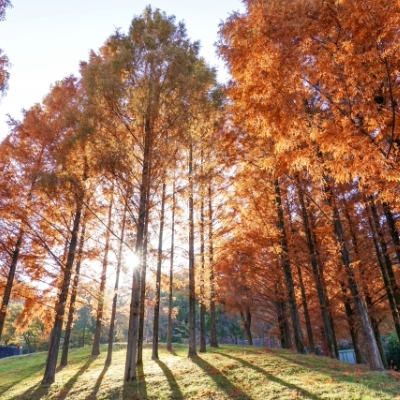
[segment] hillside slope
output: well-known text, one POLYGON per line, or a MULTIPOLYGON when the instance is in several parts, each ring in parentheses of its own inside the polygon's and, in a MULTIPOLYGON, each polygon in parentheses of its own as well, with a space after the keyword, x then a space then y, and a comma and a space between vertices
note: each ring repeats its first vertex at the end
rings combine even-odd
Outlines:
POLYGON ((305 399, 338 399, 387 400, 400 399, 400 374, 393 372, 369 372, 365 366, 356 366, 314 356, 303 356, 284 350, 268 350, 257 348, 226 346, 201 354, 193 362, 186 357, 187 351, 186 346, 176 346, 173 354, 168 353, 163 347, 160 351, 160 362, 150 361, 150 350, 145 349, 144 360, 144 367, 139 369, 140 378, 137 384, 123 384, 122 380, 124 367, 125 349, 117 346, 112 365, 108 368, 104 366, 105 356, 105 347, 99 357, 91 357, 89 348, 70 350, 70 365, 57 373, 56 382, 50 387, 44 388, 39 385, 42 377, 46 354, 42 353, 0 360, 0 400, 71 399, 75 400, 106 399, 112 400, 143 399, 236 399, 240 400, 305 399))

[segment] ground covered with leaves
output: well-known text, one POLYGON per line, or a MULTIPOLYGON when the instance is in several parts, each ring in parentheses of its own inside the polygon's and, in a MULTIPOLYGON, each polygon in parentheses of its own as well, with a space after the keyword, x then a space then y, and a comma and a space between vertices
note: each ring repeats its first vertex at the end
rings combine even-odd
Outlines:
POLYGON ((240 400, 305 399, 360 399, 365 400, 392 399, 400 399, 400 373, 392 372, 370 372, 366 367, 347 364, 316 356, 302 356, 288 351, 232 346, 222 346, 218 349, 212 349, 193 360, 187 359, 187 346, 176 346, 174 353, 169 353, 161 346, 159 361, 151 361, 150 349, 146 349, 144 355, 144 366, 139 368, 139 378, 137 383, 124 384, 122 380, 125 360, 125 349, 117 345, 112 364, 108 367, 105 366, 105 347, 100 357, 91 357, 89 348, 71 350, 69 366, 57 372, 55 383, 49 387, 41 387, 40 383, 44 369, 46 354, 42 353, 5 359, 0 360, 0 400, 72 399, 76 400, 91 399, 123 400, 134 399, 236 399, 240 400))

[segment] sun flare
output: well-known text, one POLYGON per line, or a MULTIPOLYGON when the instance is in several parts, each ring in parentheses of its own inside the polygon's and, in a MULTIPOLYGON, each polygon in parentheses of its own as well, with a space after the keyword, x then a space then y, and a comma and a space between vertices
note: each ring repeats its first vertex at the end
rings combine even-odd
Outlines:
POLYGON ((129 251, 124 254, 124 259, 126 264, 128 268, 134 268, 138 267, 140 263, 140 259, 139 258, 134 252, 130 251, 129 251))

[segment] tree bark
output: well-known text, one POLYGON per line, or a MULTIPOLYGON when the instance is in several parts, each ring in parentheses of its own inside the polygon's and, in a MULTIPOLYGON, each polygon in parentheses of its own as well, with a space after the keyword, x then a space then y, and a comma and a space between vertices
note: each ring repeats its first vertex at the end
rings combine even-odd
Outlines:
POLYGON ((5 321, 8 305, 10 299, 16 271, 24 234, 23 228, 21 227, 18 235, 16 244, 13 253, 6 284, 5 290, 2 301, 0 311, 0 340, 1 337, 5 321))
POLYGON ((189 253, 189 346, 188 357, 192 358, 197 355, 196 348, 196 329, 195 322, 196 324, 195 306, 196 302, 195 289, 195 275, 194 252, 194 201, 193 197, 194 193, 193 170, 193 144, 190 138, 189 153, 189 169, 188 173, 189 185, 189 253))
POLYGON ((200 346, 199 351, 203 353, 206 352, 206 340, 205 317, 206 312, 205 299, 205 284, 204 280, 205 274, 205 256, 204 227, 205 223, 204 206, 204 192, 203 188, 204 184, 203 179, 204 179, 203 172, 203 148, 201 154, 201 174, 200 213, 200 255, 201 259, 200 270, 200 297, 199 301, 200 317, 200 346))
POLYGON ((169 279, 168 302, 168 314, 167 337, 167 350, 172 352, 172 319, 173 297, 173 282, 174 248, 175 226, 175 206, 176 208, 175 199, 175 193, 176 179, 174 174, 173 188, 172 197, 172 211, 171 234, 171 241, 170 264, 169 279))
POLYGON ((286 302, 278 294, 277 308, 278 324, 280 335, 280 339, 282 348, 287 349, 291 349, 292 347, 290 332, 290 328, 286 314, 286 302))
POLYGON ((380 246, 384 258, 385 264, 386 275, 389 281, 389 287, 392 293, 395 306, 398 313, 400 312, 400 292, 393 270, 392 264, 384 235, 384 233, 380 224, 379 216, 377 210, 374 200, 372 196, 370 196, 370 201, 369 205, 372 213, 373 219, 375 226, 375 230, 378 236, 380 246))
POLYGON ((82 259, 83 249, 85 238, 85 230, 86 226, 85 221, 85 217, 84 215, 82 226, 79 243, 75 273, 72 287, 72 291, 70 301, 68 317, 65 333, 63 346, 62 355, 60 363, 60 367, 65 367, 68 362, 68 357, 69 347, 75 309, 75 305, 77 294, 77 290, 79 282, 81 263, 82 259))
POLYGON ((63 321, 71 277, 71 274, 75 256, 83 204, 83 198, 78 199, 73 225, 68 253, 67 261, 63 271, 63 279, 55 309, 56 313, 52 330, 50 337, 49 346, 42 385, 49 385, 53 383, 55 379, 55 374, 58 354, 59 350, 63 321))
MULTIPOLYGON (((360 273, 361 281, 368 314, 370 318, 372 327, 384 367, 387 369, 388 365, 382 343, 381 336, 379 330, 379 324, 377 320, 374 316, 373 302, 368 287, 367 283, 367 279, 365 275, 365 269, 361 267, 360 273)), ((345 199, 343 199, 345 216, 347 220, 352 241, 353 247, 354 252, 357 258, 359 258, 359 250, 357 237, 353 223, 349 212, 347 203, 345 199)), ((380 263, 380 254, 377 254, 380 263)))
POLYGON ((343 302, 345 309, 347 320, 349 327, 350 334, 352 341, 356 359, 356 362, 359 364, 363 363, 363 359, 358 332, 359 330, 357 326, 357 317, 353 310, 351 306, 351 302, 348 297, 348 293, 345 284, 341 281, 341 289, 343 297, 343 302))
POLYGON ((324 335, 323 336, 327 346, 329 355, 332 358, 338 358, 335 334, 334 333, 334 327, 331 321, 329 313, 329 308, 326 300, 328 296, 324 289, 322 271, 319 265, 318 260, 315 239, 313 234, 308 212, 305 204, 303 192, 298 178, 297 179, 297 188, 301 214, 305 231, 308 249, 310 256, 313 275, 316 287, 320 307, 321 317, 323 325, 322 326, 324 335))
POLYGON ((141 255, 143 246, 145 219, 147 206, 147 187, 150 181, 151 128, 149 112, 145 122, 145 141, 141 184, 140 189, 140 195, 138 215, 138 224, 136 238, 136 244, 135 251, 139 260, 140 266, 133 269, 133 275, 131 293, 130 313, 128 333, 127 352, 124 377, 125 381, 132 381, 136 380, 136 362, 137 350, 138 328, 139 306, 140 284, 140 272, 143 261, 141 255))
POLYGON ((102 266, 102 272, 101 277, 99 294, 98 305, 96 316, 96 321, 93 344, 92 349, 92 355, 96 356, 100 354, 100 345, 101 329, 104 310, 104 300, 108 263, 108 256, 110 245, 110 234, 112 222, 113 195, 114 184, 112 185, 110 201, 108 211, 108 217, 105 240, 105 245, 103 261, 102 266))
POLYGON ((378 235, 376 229, 376 222, 371 214, 373 214, 368 199, 364 199, 365 201, 365 205, 372 237, 374 245, 384 284, 390 307, 393 320, 398 338, 400 338, 400 316, 396 305, 387 271, 386 266, 387 257, 384 257, 379 246, 378 241, 378 235))
POLYGON ((146 289, 147 262, 148 246, 148 240, 149 212, 150 208, 149 205, 150 187, 149 183, 146 196, 146 210, 144 232, 143 250, 142 257, 142 261, 140 281, 140 293, 139 316, 138 341, 137 358, 136 364, 142 366, 143 362, 144 331, 145 313, 146 289))
MULTIPOLYGON (((121 269, 124 244, 126 218, 128 207, 128 197, 125 200, 125 205, 123 215, 121 230, 121 234, 119 243, 119 247, 117 259, 116 277, 114 289, 114 294, 113 298, 109 332, 108 347, 106 362, 106 365, 110 365, 112 360, 113 347, 116 316, 118 296, 119 284, 120 273, 121 269)), ((129 191, 126 195, 128 196, 129 191)))
POLYGON ((281 196, 278 179, 275 179, 275 190, 278 219, 278 231, 280 232, 282 253, 282 264, 283 268, 291 315, 294 335, 296 350, 300 353, 305 353, 305 351, 300 321, 297 304, 296 302, 294 284, 292 274, 286 235, 284 227, 284 214, 283 212, 281 196))
POLYGON ((306 324, 307 335, 309 343, 311 353, 315 353, 315 347, 311 322, 309 311, 308 307, 306 294, 304 285, 303 280, 301 269, 298 265, 297 267, 298 277, 301 291, 304 316, 306 324))
POLYGON ((328 203, 331 207, 333 212, 333 224, 336 237, 341 253, 342 262, 344 266, 350 292, 352 296, 362 335, 367 355, 368 363, 371 370, 383 370, 384 368, 376 341, 368 315, 365 304, 361 295, 359 286, 355 278, 354 272, 351 265, 351 258, 345 237, 342 223, 340 217, 339 211, 333 200, 333 195, 332 188, 326 182, 325 190, 327 194, 328 203))
POLYGON ((251 331, 251 315, 250 310, 247 310, 245 315, 242 311, 240 313, 244 329, 245 329, 245 331, 248 343, 249 346, 253 346, 253 341, 251 331))
POLYGON ((166 185, 167 184, 163 183, 162 194, 161 208, 160 225, 159 232, 158 255, 157 266, 156 281, 155 300, 154 309, 153 332, 152 357, 153 360, 158 360, 158 347, 159 325, 160 296, 161 294, 161 275, 162 257, 163 241, 164 219, 165 204, 166 192, 166 185))
POLYGON ((210 277, 209 275, 210 283, 210 347, 216 348, 219 347, 218 344, 216 326, 216 314, 215 301, 214 266, 214 262, 213 233, 213 219, 212 196, 212 182, 210 177, 209 180, 208 194, 209 230, 208 236, 209 244, 209 259, 210 277))

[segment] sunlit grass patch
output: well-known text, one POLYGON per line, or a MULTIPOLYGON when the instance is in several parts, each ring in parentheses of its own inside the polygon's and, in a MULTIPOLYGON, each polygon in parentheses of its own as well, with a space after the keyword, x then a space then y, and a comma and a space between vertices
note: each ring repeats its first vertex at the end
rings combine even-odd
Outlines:
POLYGON ((151 350, 146 348, 144 352, 144 365, 138 367, 138 382, 125 384, 122 380, 125 362, 125 346, 116 346, 112 363, 109 367, 105 366, 105 346, 100 357, 91 357, 89 348, 71 350, 69 366, 57 372, 55 383, 49 387, 40 387, 46 355, 43 353, 0 360, 0 398, 6 400, 70 399, 77 400, 128 400, 207 399, 270 400, 292 399, 385 400, 400 399, 400 374, 392 372, 370 372, 366 367, 346 364, 333 360, 314 356, 302 356, 289 351, 232 346, 222 346, 218 349, 210 349, 192 360, 187 358, 187 346, 175 346, 173 353, 168 353, 163 345, 160 349, 160 360, 151 361, 151 350))

